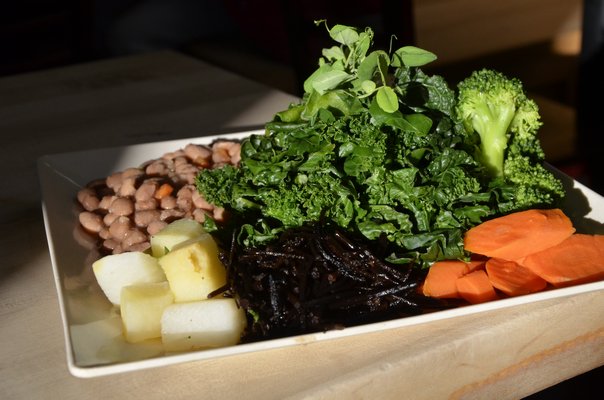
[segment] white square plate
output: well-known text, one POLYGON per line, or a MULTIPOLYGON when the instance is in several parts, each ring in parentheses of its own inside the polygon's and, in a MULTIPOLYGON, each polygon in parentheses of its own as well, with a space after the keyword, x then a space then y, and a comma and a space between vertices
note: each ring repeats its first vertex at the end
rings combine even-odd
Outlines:
MULTIPOLYGON (((604 281, 564 288, 416 316, 325 332, 214 349, 178 354, 164 354, 160 341, 133 345, 122 340, 120 317, 101 292, 91 271, 91 265, 98 255, 83 244, 78 235, 78 207, 75 200, 77 190, 94 179, 103 178, 116 171, 139 165, 146 161, 183 147, 189 143, 207 144, 218 138, 242 138, 263 131, 249 131, 225 135, 151 143, 131 146, 42 156, 38 161, 38 169, 42 192, 44 220, 63 322, 69 371, 76 377, 91 377, 251 352, 361 334, 406 326, 424 324, 434 321, 586 292, 604 289, 604 281)), ((581 184, 560 173, 569 193, 563 208, 573 221, 578 231, 584 233, 604 233, 604 198, 581 184)))

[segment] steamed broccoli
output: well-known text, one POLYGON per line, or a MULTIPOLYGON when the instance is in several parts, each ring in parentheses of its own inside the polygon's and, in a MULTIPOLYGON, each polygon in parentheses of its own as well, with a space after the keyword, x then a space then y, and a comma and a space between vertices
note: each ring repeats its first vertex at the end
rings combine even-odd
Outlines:
POLYGON ((456 107, 457 119, 469 134, 478 134, 479 144, 474 157, 483 165, 492 184, 503 188, 499 206, 501 211, 506 212, 540 206, 552 206, 564 196, 564 190, 561 182, 548 170, 544 167, 544 155, 537 133, 542 124, 537 104, 526 96, 521 82, 514 78, 509 78, 494 70, 484 69, 474 72, 459 84, 458 101, 456 107))
POLYGON ((459 84, 459 92, 456 110, 457 114, 467 131, 479 133, 480 139, 480 148, 477 153, 477 159, 482 162, 490 174, 494 177, 502 176, 505 153, 509 140, 514 141, 516 136, 526 139, 534 137, 541 124, 537 106, 534 102, 526 97, 521 82, 516 79, 509 79, 499 72, 487 69, 482 69, 473 73, 459 84))

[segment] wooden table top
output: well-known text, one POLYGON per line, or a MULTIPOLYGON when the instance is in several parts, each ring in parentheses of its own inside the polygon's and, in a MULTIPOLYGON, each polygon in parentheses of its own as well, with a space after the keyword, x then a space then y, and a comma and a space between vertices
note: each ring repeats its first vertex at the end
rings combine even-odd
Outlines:
POLYGON ((4 256, 0 268, 0 399, 56 399, 134 398, 157 399, 307 398, 518 399, 604 364, 604 292, 600 291, 404 328, 324 342, 308 343, 293 347, 87 379, 74 377, 68 372, 60 312, 42 218, 35 160, 44 154, 200 136, 261 125, 296 98, 174 52, 159 52, 68 67, 0 79, 0 133, 2 140, 0 163, 0 247, 4 256))

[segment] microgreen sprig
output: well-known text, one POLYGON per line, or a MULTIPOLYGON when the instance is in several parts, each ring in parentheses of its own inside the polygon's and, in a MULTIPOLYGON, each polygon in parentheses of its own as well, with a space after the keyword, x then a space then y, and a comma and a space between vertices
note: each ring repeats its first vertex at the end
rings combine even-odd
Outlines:
POLYGON ((368 51, 373 43, 374 33, 369 27, 360 33, 356 28, 339 24, 329 28, 325 20, 315 21, 317 25, 324 23, 331 38, 339 44, 323 50, 318 67, 304 83, 306 105, 295 111, 302 119, 313 119, 321 109, 333 108, 345 115, 358 111, 362 107, 368 108, 374 96, 380 109, 387 113, 395 113, 399 107, 399 98, 394 88, 389 83, 389 78, 397 69, 418 67, 435 60, 437 56, 428 51, 412 46, 404 46, 391 53, 381 50, 368 51))

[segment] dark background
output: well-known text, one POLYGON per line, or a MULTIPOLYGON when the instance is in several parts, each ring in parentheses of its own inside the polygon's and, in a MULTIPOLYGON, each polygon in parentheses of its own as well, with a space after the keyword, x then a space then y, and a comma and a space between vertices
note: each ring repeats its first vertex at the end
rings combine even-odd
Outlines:
MULTIPOLYGON (((401 44, 415 44, 417 28, 413 1, 375 0, 306 0, 236 0, 214 1, 186 0, 116 1, 23 0, 4 3, 0 15, 0 77, 155 50, 170 49, 182 52, 291 93, 301 95, 302 80, 314 70, 321 49, 331 44, 324 28, 315 26, 313 20, 326 19, 330 25, 341 23, 360 27, 371 26, 376 33, 376 46, 388 49, 393 34, 401 44)), ((601 126, 604 60, 604 0, 583 0, 581 52, 570 56, 552 55, 546 43, 536 43, 428 68, 427 72, 442 74, 453 85, 474 69, 487 66, 520 78, 530 92, 540 95, 569 110, 575 118, 571 122, 577 134, 572 139, 576 146, 574 152, 547 161, 600 193, 604 193, 604 170, 600 165, 601 153, 604 149, 604 130, 601 126), (553 78, 547 80, 541 79, 543 64, 553 78)), ((600 399, 602 394, 591 389, 596 383, 604 382, 604 366, 529 397, 533 400, 548 399, 600 399)))

